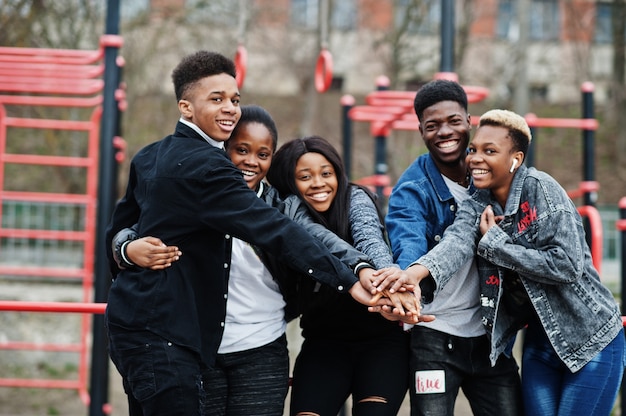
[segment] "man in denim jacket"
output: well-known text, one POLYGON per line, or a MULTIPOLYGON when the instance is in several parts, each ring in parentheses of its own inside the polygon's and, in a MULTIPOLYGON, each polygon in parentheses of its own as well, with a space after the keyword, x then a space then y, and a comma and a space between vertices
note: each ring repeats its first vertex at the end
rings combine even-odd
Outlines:
POLYGON ((418 285, 423 278, 435 285, 435 300, 453 280, 455 272, 470 259, 476 258, 481 287, 481 305, 483 321, 490 335, 491 362, 496 364, 520 327, 527 326, 523 349, 522 382, 523 396, 527 414, 583 414, 610 415, 622 379, 624 364, 624 338, 619 308, 612 294, 600 281, 587 244, 582 220, 573 203, 556 180, 546 173, 522 165, 531 139, 530 129, 523 117, 506 110, 492 110, 482 115, 466 160, 478 189, 460 208, 456 219, 437 246, 409 266, 407 283, 418 285))
POLYGON ((544 173, 522 165, 514 178, 505 211, 490 196, 489 190, 478 190, 470 201, 462 206, 453 225, 448 230, 444 244, 415 262, 427 268, 436 282, 435 299, 449 282, 450 271, 455 270, 469 258, 478 254, 477 262, 481 285, 481 306, 484 323, 492 335, 491 360, 494 364, 517 331, 525 322, 520 322, 520 317, 505 313, 497 308, 502 290, 500 285, 506 269, 514 270, 519 274, 538 315, 557 354, 573 373, 583 366, 621 331, 622 327, 620 312, 612 294, 602 283, 593 265, 582 222, 574 205, 556 181, 544 173), (503 220, 482 236, 476 222, 487 205, 492 205, 495 216, 504 216, 503 220), (532 257, 527 249, 549 241, 556 253, 548 260, 538 252, 532 257), (570 229, 578 232, 555 232, 555 224, 559 224, 561 230, 570 229), (525 258, 523 263, 515 259, 525 258))
MULTIPOLYGON (((517 365, 512 357, 502 356, 492 368, 489 358, 489 341, 481 321, 479 303, 479 285, 475 261, 466 261, 463 266, 424 308, 422 313, 436 315, 436 321, 421 323, 411 329, 410 395, 412 415, 430 414, 453 415, 455 401, 460 387, 468 399, 475 415, 521 414, 521 391, 517 365)), ((466 149, 469 141, 470 119, 466 93, 457 82, 437 80, 424 85, 416 94, 414 108, 420 123, 420 133, 430 153, 421 156, 405 171, 394 188, 390 198, 386 224, 395 260, 403 269, 436 246, 447 227, 453 223, 458 205, 473 192, 465 162, 466 149)))

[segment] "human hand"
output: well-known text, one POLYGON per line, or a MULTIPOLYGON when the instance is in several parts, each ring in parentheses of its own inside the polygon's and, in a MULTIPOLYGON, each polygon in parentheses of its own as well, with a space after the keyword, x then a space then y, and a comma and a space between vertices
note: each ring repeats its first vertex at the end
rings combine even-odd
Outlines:
POLYGON ((358 276, 360 282, 364 289, 372 293, 373 295, 376 294, 376 290, 372 283, 376 279, 374 275, 375 269, 368 267, 364 267, 359 271, 358 276))
POLYGON ((491 205, 487 205, 487 206, 481 215, 480 224, 480 231, 483 236, 489 229, 498 224, 503 218, 503 216, 495 216, 491 205))
POLYGON ((391 293, 402 291, 420 291, 419 286, 419 282, 430 274, 428 270, 425 267, 418 264, 415 264, 404 270, 396 268, 388 268, 379 270, 373 273, 376 278, 371 284, 376 287, 376 292, 381 292, 387 290, 391 293))
POLYGON ((390 300, 383 298, 382 293, 372 294, 363 287, 358 280, 349 290, 349 292, 354 299, 358 302, 364 305, 369 306, 375 306, 390 305, 390 300))
MULTIPOLYGON (((382 310, 378 311, 384 318, 391 321, 397 322, 399 321, 404 322, 402 317, 398 314, 394 314, 393 312, 389 312, 381 309, 382 310)), ((368 310, 373 311, 371 306, 368 310)), ((389 311, 389 307, 385 307, 388 309, 389 311)))
POLYGON ((420 316, 408 315, 402 316, 397 313, 394 313, 389 306, 383 306, 379 312, 385 319, 396 322, 399 321, 404 323, 413 325, 420 322, 431 322, 435 320, 435 315, 418 315, 420 316))
POLYGON ((405 292, 391 292, 387 290, 382 292, 385 297, 389 298, 392 304, 392 312, 400 315, 401 316, 408 316, 419 317, 421 306, 419 299, 411 292, 403 291, 405 292))
POLYGON ((166 246, 159 238, 153 237, 144 237, 127 243, 126 250, 126 255, 136 266, 144 268, 149 268, 153 270, 160 270, 171 266, 173 262, 178 260, 183 253, 175 246, 166 246))
POLYGON ((368 310, 371 312, 380 312, 386 319, 393 320, 400 320, 405 323, 410 324, 414 324, 418 322, 430 322, 436 318, 432 315, 421 315, 421 309, 420 298, 410 291, 390 293, 389 291, 383 291, 383 295, 390 298, 391 305, 385 305, 369 307, 368 310))

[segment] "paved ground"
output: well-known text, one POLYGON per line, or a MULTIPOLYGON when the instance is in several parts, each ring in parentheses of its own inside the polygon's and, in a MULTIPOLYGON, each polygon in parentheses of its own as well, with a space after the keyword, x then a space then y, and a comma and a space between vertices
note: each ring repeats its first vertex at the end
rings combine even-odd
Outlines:
MULTIPOLYGON (((290 361, 292 365, 298 352, 302 339, 300 336, 300 329, 298 326, 297 322, 291 322, 288 326, 287 334, 290 353, 290 361)), ((455 407, 455 416, 471 416, 472 413, 468 403, 464 396, 460 394, 455 407)), ((406 416, 410 415, 410 409, 409 398, 407 394, 398 415, 402 416, 406 416)), ((350 403, 348 401, 346 416, 351 414, 349 410, 350 403)), ((287 398, 286 409, 288 409, 289 402, 287 398)), ((284 416, 288 416, 288 412, 285 412, 284 416)))
MULTIPOLYGON (((0 387, 0 416, 26 415, 31 416, 39 415, 43 416, 53 414, 75 416, 87 414, 87 409, 74 390, 34 389, 0 387)), ((49 336, 69 336, 70 331, 65 325, 68 317, 38 320, 33 319, 17 320, 16 313, 0 312, 0 341, 7 339, 15 339, 15 335, 33 334, 42 339, 49 340, 49 336)), ((66 287, 60 287, 40 289, 36 286, 0 281, 0 298, 5 299, 63 301, 81 301, 81 291, 66 287)), ((127 414, 126 398, 122 390, 120 377, 111 364, 110 378, 109 401, 112 408, 111 415, 122 415, 127 414)), ((620 285, 620 265, 616 262, 604 262, 602 266, 602 279, 615 293, 619 293, 620 285)), ((41 362, 39 353, 34 352, 20 359, 24 368, 36 367, 41 371, 49 371, 46 366, 55 364, 56 359, 41 362)), ((291 323, 289 329, 288 336, 291 349, 292 364, 300 344, 299 329, 296 323, 291 323)), ((15 374, 2 374, 16 362, 8 351, 0 351, 0 376, 14 378, 15 374)), ((454 415, 467 416, 472 414, 465 398, 460 393, 454 415)), ((409 416, 409 402, 407 397, 398 415, 409 416)))

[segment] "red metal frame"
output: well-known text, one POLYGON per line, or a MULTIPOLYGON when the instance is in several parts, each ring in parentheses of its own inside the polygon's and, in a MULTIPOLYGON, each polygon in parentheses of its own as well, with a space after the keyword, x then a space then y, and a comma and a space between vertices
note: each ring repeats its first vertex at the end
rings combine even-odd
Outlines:
POLYGON ((242 88, 244 83, 247 70, 247 56, 248 58, 247 50, 244 45, 239 45, 237 49, 234 61, 236 69, 236 79, 238 88, 242 88))
MULTIPOLYGON (((352 107, 348 112, 348 116, 351 120, 370 122, 370 131, 372 136, 380 136, 387 137, 391 130, 419 130, 419 122, 415 113, 413 105, 416 91, 378 90, 367 94, 366 99, 366 105, 352 107)), ((365 177, 354 182, 371 188, 382 187, 384 196, 389 196, 391 192, 390 180, 388 176, 379 174, 365 177)), ((468 102, 473 103, 484 100, 490 92, 487 88, 475 86, 463 86, 468 98, 468 102)), ((435 79, 451 79, 456 80, 456 74, 446 73, 437 73, 435 79)), ((474 124, 478 121, 472 118, 474 124)))
POLYGON ((333 68, 333 63, 332 54, 326 48, 322 48, 318 56, 316 63, 315 74, 314 78, 316 90, 320 93, 326 92, 332 84, 333 68))
POLYGON ((578 213, 583 217, 586 217, 589 221, 591 237, 591 255, 594 266, 600 275, 601 269, 603 254, 603 231, 601 217, 598 210, 594 206, 588 205, 577 206, 578 213))
POLYGON ((14 350, 18 349, 74 352, 79 354, 78 380, 0 378, 0 386, 76 389, 85 405, 90 402, 87 388, 89 361, 89 344, 91 333, 91 313, 104 313, 104 304, 90 304, 93 288, 99 144, 103 82, 101 78, 104 71, 104 46, 121 46, 121 37, 114 35, 106 35, 101 38, 99 50, 71 50, 0 47, 0 219, 4 201, 76 204, 84 207, 84 229, 72 231, 36 229, 0 228, 0 237, 81 242, 82 246, 82 266, 77 268, 0 266, 1 275, 74 278, 81 281, 83 295, 80 303, 0 301, 0 311, 39 312, 72 312, 81 314, 80 342, 72 344, 46 343, 42 344, 19 341, 0 341, 0 349, 14 350), (85 170, 86 182, 84 193, 69 194, 63 193, 5 190, 5 170, 7 164, 65 167, 78 167, 85 170), (85 156, 40 155, 7 153, 7 132, 8 128, 44 129, 58 131, 78 131, 86 133, 87 147, 85 156), (7 115, 6 106, 24 106, 82 108, 87 109, 88 120, 74 120, 23 118, 7 115))

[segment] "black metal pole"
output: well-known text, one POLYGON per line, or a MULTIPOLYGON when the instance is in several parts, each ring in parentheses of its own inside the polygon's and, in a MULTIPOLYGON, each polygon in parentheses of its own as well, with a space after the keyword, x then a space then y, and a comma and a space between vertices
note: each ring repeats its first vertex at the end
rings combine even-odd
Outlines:
POLYGON ((349 112, 355 103, 354 97, 350 95, 344 95, 340 100, 342 108, 342 130, 343 152, 343 161, 346 174, 349 180, 352 178, 351 170, 352 138, 352 121, 349 115, 349 112))
MULTIPOLYGON (((387 152, 386 148, 387 136, 380 134, 375 135, 375 165, 374 170, 376 175, 386 175, 388 171, 388 167, 386 159, 387 157, 387 152)), ((389 90, 389 79, 386 77, 378 77, 376 86, 378 91, 389 90)), ((382 202, 384 197, 384 186, 376 185, 376 193, 382 206, 386 205, 382 202)))
POLYGON ((440 72, 455 72, 454 68, 455 64, 454 60, 455 40, 455 30, 454 26, 455 22, 455 7, 454 0, 442 0, 441 5, 441 51, 440 72))
MULTIPOLYGON (((106 302, 111 279, 107 261, 104 234, 114 208, 117 197, 116 180, 116 164, 112 138, 117 134, 119 113, 114 91, 118 88, 120 72, 116 62, 119 46, 105 44, 104 55, 105 72, 103 76, 104 84, 101 125, 100 130, 98 193, 98 201, 96 227, 94 293, 94 302, 106 302)), ((104 316, 96 313, 93 317, 93 336, 91 370, 89 416, 103 416, 111 411, 108 404, 109 364, 109 358, 107 348, 107 338, 104 326, 104 316)), ((106 35, 119 35, 119 23, 120 17, 119 0, 107 0, 106 35)))
MULTIPOLYGON (((582 130, 583 146, 583 181, 595 181, 595 157, 594 138, 595 130, 588 128, 582 130)), ((590 82, 585 82, 582 86, 582 115, 583 119, 594 119, 594 102, 593 97, 594 85, 590 82)), ((583 196, 584 205, 590 205, 595 206, 597 198, 597 192, 585 192, 583 196)))

